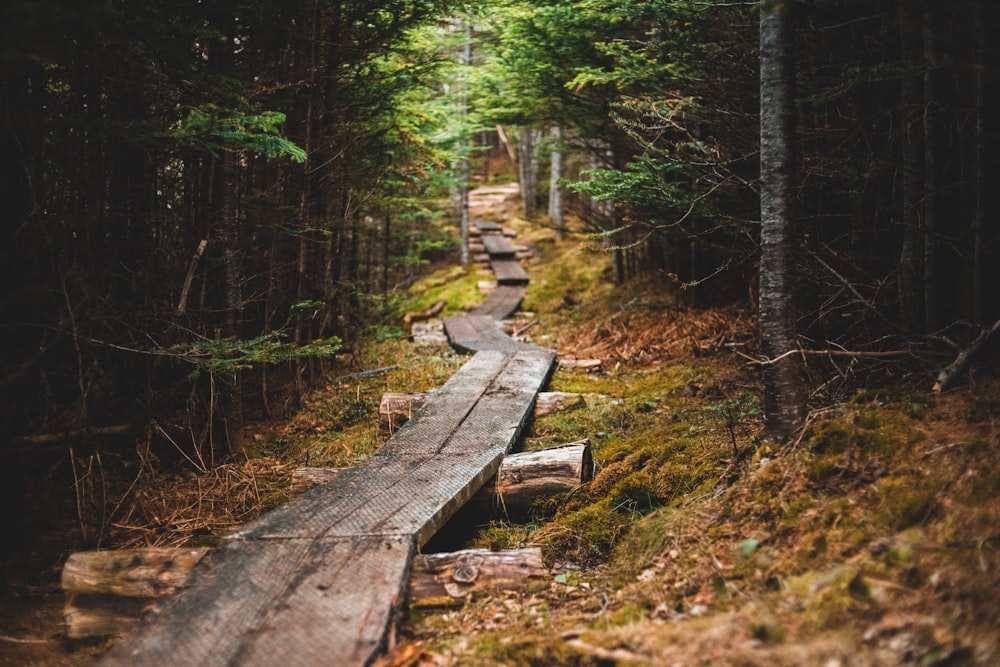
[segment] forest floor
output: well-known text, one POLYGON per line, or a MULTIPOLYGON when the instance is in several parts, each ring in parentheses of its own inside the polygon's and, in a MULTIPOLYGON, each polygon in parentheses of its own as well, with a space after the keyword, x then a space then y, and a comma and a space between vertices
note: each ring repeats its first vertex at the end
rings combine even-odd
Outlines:
MULTIPOLYGON (((762 444, 753 312, 745 305, 694 307, 670 284, 613 287, 608 256, 586 251, 587 240, 578 232, 559 242, 552 231, 516 218, 513 186, 479 190, 473 215, 506 221, 536 253, 525 265, 533 281, 515 326, 563 357, 600 359, 600 371, 557 370, 549 389, 584 393, 587 406, 538 418, 523 443, 532 450, 589 437, 598 471, 592 483, 538 507, 530 522, 496 519, 467 529, 467 546, 542 547, 550 579, 527 592, 481 597, 450 609, 410 612, 386 666, 428 665, 996 665, 1000 657, 1000 363, 983 360, 955 390, 936 395, 930 390, 940 358, 887 363, 883 359, 813 365, 813 409, 803 431, 781 448, 762 444)), ((148 460, 133 479, 130 502, 117 502, 102 543, 107 547, 201 544, 287 499, 290 474, 296 465, 345 466, 378 450, 377 405, 383 391, 421 391, 441 384, 467 359, 444 348, 414 346, 398 319, 374 327, 369 343, 359 348, 289 417, 250 426, 248 456, 207 470, 196 461, 167 470, 148 460), (376 377, 357 377, 355 370, 396 367, 376 377)), ((4 594, 0 619, 0 665, 91 665, 108 642, 68 642, 62 635, 56 559, 26 553, 18 563, 19 583, 4 594)), ((412 287, 398 305, 398 314, 446 301, 446 315, 481 299, 479 271, 443 266, 412 287)))

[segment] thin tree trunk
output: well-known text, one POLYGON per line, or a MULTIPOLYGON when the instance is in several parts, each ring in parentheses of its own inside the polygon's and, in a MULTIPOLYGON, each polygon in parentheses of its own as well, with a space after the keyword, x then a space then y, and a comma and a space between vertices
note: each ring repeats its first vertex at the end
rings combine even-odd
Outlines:
POLYGON ((934 331, 939 327, 936 292, 937 285, 936 274, 936 207, 937 201, 936 150, 936 109, 937 101, 934 82, 937 59, 934 38, 934 16, 933 7, 935 0, 924 0, 923 19, 923 42, 924 62, 923 87, 924 95, 923 118, 924 160, 923 231, 924 252, 923 257, 924 323, 925 331, 930 332, 934 331))
MULTIPOLYGON (((793 59, 794 37, 789 2, 779 1, 762 11, 760 29, 760 93, 761 247, 759 321, 762 353, 768 358, 775 359, 796 348, 796 313, 793 286, 795 281, 793 247, 795 145, 794 140, 794 80, 793 59)), ((805 393, 797 355, 786 355, 778 362, 765 365, 763 370, 766 435, 775 441, 785 440, 804 421, 805 393)))
POLYGON ((520 188, 521 190, 523 210, 525 218, 530 220, 534 217, 536 212, 537 172, 534 157, 534 131, 530 127, 526 127, 521 130, 517 148, 520 188))
POLYGON ((986 203, 985 163, 986 157, 985 105, 986 85, 986 52, 987 46, 983 12, 983 0, 976 0, 973 4, 976 58, 975 65, 975 100, 974 183, 974 206, 971 224, 972 240, 971 265, 971 291, 973 320, 981 323, 985 319, 983 254, 985 241, 984 226, 986 203))
POLYGON ((562 139, 562 127, 554 126, 550 132, 554 142, 554 147, 551 153, 550 174, 549 213, 558 240, 562 241, 565 231, 565 222, 563 208, 563 185, 559 182, 562 177, 563 156, 562 139))
MULTIPOLYGON (((469 265, 469 182, 470 172, 468 156, 464 155, 459 165, 459 176, 461 180, 459 196, 461 245, 461 262, 464 267, 469 265)), ((471 64, 472 44, 472 23, 466 23, 465 28, 466 40, 464 46, 460 63, 463 67, 462 74, 464 79, 471 64)), ((461 113, 463 120, 467 118, 469 109, 467 86, 463 80, 461 99, 461 113)), ((467 153, 469 148, 467 140, 465 147, 467 153)))
POLYGON ((897 282, 901 323, 908 331, 916 333, 920 328, 920 306, 922 291, 919 287, 919 267, 921 262, 920 241, 920 227, 918 217, 918 202, 920 195, 920 130, 916 113, 919 105, 919 92, 916 75, 920 53, 916 41, 919 37, 917 22, 912 0, 900 0, 899 7, 901 43, 901 58, 904 69, 901 82, 902 130, 902 156, 903 234, 897 282))
MULTIPOLYGON (((237 211, 233 191, 235 184, 234 155, 225 151, 218 160, 219 173, 217 179, 219 238, 223 256, 225 313, 223 336, 227 338, 239 338, 241 334, 241 322, 243 309, 237 211)), ((241 374, 237 369, 229 373, 220 375, 222 414, 228 450, 232 455, 243 451, 243 394, 241 374)))

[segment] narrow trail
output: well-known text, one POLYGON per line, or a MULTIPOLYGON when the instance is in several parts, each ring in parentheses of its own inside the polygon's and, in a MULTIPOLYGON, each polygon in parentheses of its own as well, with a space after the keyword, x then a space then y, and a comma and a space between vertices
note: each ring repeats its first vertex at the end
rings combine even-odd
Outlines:
MULTIPOLYGON (((455 349, 476 354, 372 457, 228 536, 198 564, 187 584, 163 603, 162 610, 118 643, 101 663, 105 665, 299 665, 334 664, 345 666, 369 664, 392 642, 413 556, 486 481, 495 476, 505 455, 516 445, 536 399, 555 367, 555 352, 512 340, 502 332, 496 320, 508 317, 523 299, 527 277, 502 233, 484 221, 482 238, 500 285, 478 312, 445 318, 444 326, 455 349)), ((474 191, 473 216, 502 216, 517 184, 474 191)))

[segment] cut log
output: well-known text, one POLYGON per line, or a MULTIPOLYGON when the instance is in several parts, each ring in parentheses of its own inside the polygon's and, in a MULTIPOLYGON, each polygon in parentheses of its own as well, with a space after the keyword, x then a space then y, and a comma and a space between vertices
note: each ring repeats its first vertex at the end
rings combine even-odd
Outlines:
POLYGON ((540 392, 537 398, 534 410, 534 417, 537 418, 560 411, 569 410, 586 407, 586 403, 583 394, 562 392, 540 392))
POLYGON ((191 571, 209 549, 202 548, 149 548, 133 550, 73 553, 68 559, 62 571, 62 587, 65 593, 64 611, 68 637, 80 638, 113 634, 129 630, 143 612, 157 600, 169 594, 186 581, 191 571))
POLYGON ((573 359, 566 358, 558 360, 559 368, 584 370, 590 372, 595 372, 601 369, 602 363, 600 359, 573 359))
POLYGON ((477 282, 477 286, 480 292, 487 294, 495 291, 498 285, 496 281, 482 280, 477 282))
POLYGON ((419 608, 440 607, 461 604, 477 594, 504 591, 525 591, 533 581, 541 584, 547 577, 540 548, 527 548, 507 551, 469 550, 449 553, 418 555, 414 557, 408 589, 408 605, 419 608))
MULTIPOLYGON (((594 466, 588 438, 580 441, 544 450, 511 454, 504 458, 498 475, 482 487, 467 504, 466 510, 479 516, 504 513, 510 516, 522 516, 530 512, 538 499, 571 490, 593 478, 594 466)), ((344 469, 300 467, 293 472, 291 487, 292 496, 298 495, 320 484, 333 480, 344 469)))
POLYGON ((414 323, 411 328, 411 335, 414 343, 420 345, 442 345, 446 346, 450 343, 444 329, 444 323, 440 320, 434 320, 429 322, 422 322, 414 323))
POLYGON ((513 516, 524 516, 532 510, 537 500, 574 489, 593 478, 594 466, 588 438, 579 441, 544 450, 514 454, 505 457, 496 477, 484 485, 470 501, 470 509, 491 515, 497 513, 513 516))
POLYGON ((413 414, 425 404, 432 392, 407 393, 393 392, 386 392, 382 397, 379 408, 379 430, 381 434, 390 436, 411 418, 413 414))
POLYGON ((414 311, 406 313, 403 319, 405 324, 409 325, 414 322, 430 319, 438 315, 444 309, 445 303, 444 301, 439 301, 428 309, 421 311, 414 311))
MULTIPOLYGON (((123 551, 82 552, 71 554, 63 571, 62 586, 66 600, 64 610, 68 637, 75 639, 112 635, 130 631, 143 613, 155 613, 157 602, 185 583, 196 564, 209 549, 169 548, 149 548, 123 551)), ((532 581, 543 581, 546 577, 540 549, 531 548, 509 551, 468 550, 459 552, 415 556, 408 586, 409 605, 420 607, 436 607, 460 604, 477 594, 504 591, 525 590, 532 581)))

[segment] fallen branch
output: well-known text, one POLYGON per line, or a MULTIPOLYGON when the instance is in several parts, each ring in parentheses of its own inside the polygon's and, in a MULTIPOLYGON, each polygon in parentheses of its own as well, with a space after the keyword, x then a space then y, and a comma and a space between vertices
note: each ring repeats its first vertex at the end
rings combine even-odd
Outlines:
MULTIPOLYGON (((795 355, 810 356, 827 356, 865 358, 889 358, 903 356, 916 356, 917 352, 911 349, 886 351, 856 351, 828 349, 824 350, 816 350, 796 349, 787 351, 771 359, 759 359, 734 349, 734 353, 758 365, 769 365, 777 363, 787 357, 795 355)), ((932 352, 923 352, 929 356, 932 352)))
POLYGON ((352 380, 359 379, 370 379, 399 369, 399 366, 389 366, 362 371, 342 376, 335 379, 338 381, 352 380))
POLYGON ((190 290, 199 261, 207 248, 208 240, 203 238, 199 243, 193 256, 190 261, 189 267, 182 288, 181 292, 175 312, 175 316, 180 317, 186 312, 186 306, 190 290))
POLYGON ((444 309, 445 303, 444 301, 439 301, 429 308, 421 311, 412 311, 405 314, 403 319, 404 323, 408 325, 416 321, 420 321, 430 319, 436 316, 444 309))
POLYGON ((933 388, 934 392, 939 393, 949 387, 966 367, 987 341, 1000 327, 1000 320, 997 320, 991 327, 983 329, 979 335, 967 347, 960 351, 955 360, 939 372, 933 388))
POLYGON ((133 426, 128 424, 118 425, 93 427, 76 430, 53 433, 22 436, 15 438, 13 443, 36 445, 98 437, 106 437, 129 434, 135 430, 133 426))

